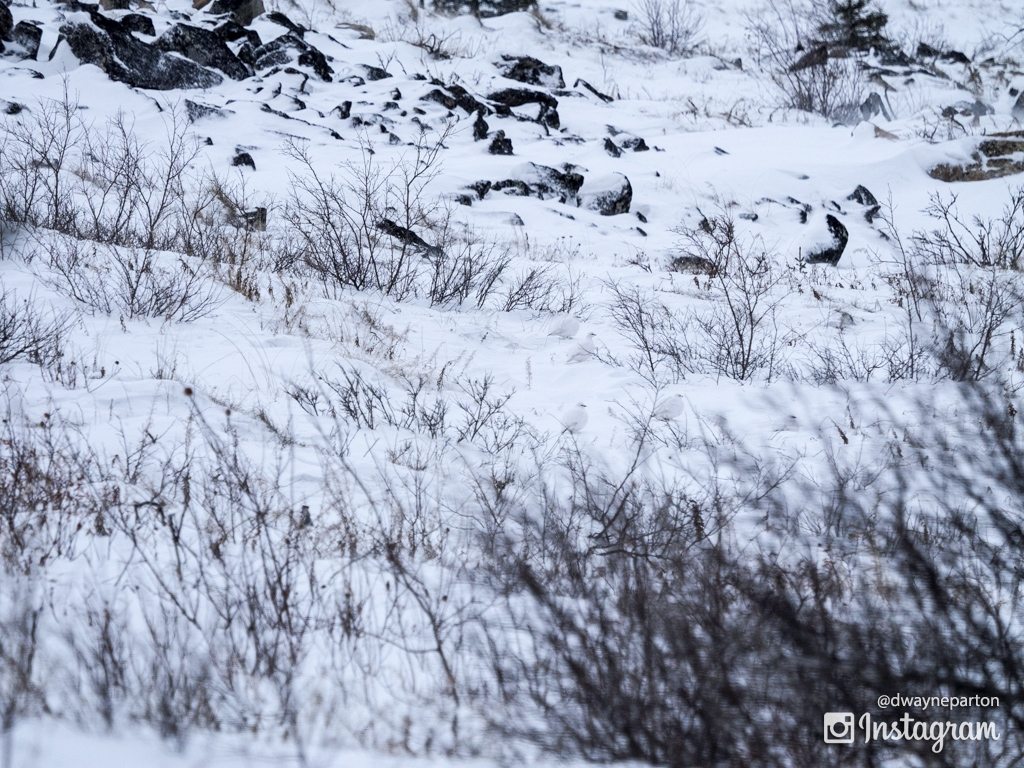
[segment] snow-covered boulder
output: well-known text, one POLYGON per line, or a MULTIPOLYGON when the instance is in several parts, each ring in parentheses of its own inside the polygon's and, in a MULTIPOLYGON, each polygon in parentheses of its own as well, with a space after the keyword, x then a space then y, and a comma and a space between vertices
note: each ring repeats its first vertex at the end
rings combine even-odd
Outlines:
POLYGON ((588 179, 580 191, 580 205, 585 208, 596 211, 605 216, 618 215, 629 211, 632 199, 632 188, 628 178, 622 173, 615 172, 610 174, 592 179, 588 179))

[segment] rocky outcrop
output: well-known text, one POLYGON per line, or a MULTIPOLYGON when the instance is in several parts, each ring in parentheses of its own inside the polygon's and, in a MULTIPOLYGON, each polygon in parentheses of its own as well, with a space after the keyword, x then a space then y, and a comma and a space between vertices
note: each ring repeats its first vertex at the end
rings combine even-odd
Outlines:
POLYGON ((826 222, 832 241, 810 250, 805 257, 805 261, 809 264, 826 264, 832 266, 837 266, 849 239, 849 234, 847 229, 838 218, 831 214, 826 214, 826 222))
POLYGON ((504 55, 496 66, 503 76, 526 84, 551 88, 564 88, 565 84, 561 68, 554 65, 550 65, 530 56, 514 56, 504 55))
POLYGON ((61 38, 82 63, 98 66, 112 79, 140 88, 156 90, 207 88, 220 84, 224 79, 220 75, 190 60, 140 41, 122 24, 101 14, 96 10, 90 10, 90 21, 75 21, 66 23, 60 27, 61 38))
POLYGON ((536 8, 536 0, 434 0, 433 5, 435 9, 443 13, 450 14, 471 13, 483 18, 503 15, 516 12, 528 12, 536 8))
POLYGON ((490 101, 498 105, 498 113, 509 115, 512 108, 535 104, 539 105, 539 111, 535 119, 538 123, 554 129, 560 128, 560 119, 557 109, 558 103, 557 99, 544 91, 522 88, 509 88, 493 92, 487 97, 490 101))
POLYGON ((10 34, 10 39, 21 48, 26 58, 33 60, 37 58, 42 38, 42 29, 34 23, 24 21, 20 21, 14 27, 10 34))
POLYGON ((245 26, 251 24, 254 19, 266 12, 262 0, 214 0, 206 9, 212 14, 230 14, 233 21, 240 25, 245 26))
POLYGON ((628 179, 624 174, 616 172, 605 176, 591 180, 587 180, 580 191, 580 206, 597 212, 604 216, 618 215, 629 211, 632 199, 632 188, 628 179))
POLYGON ((511 195, 535 197, 542 200, 552 199, 575 206, 579 204, 579 193, 584 181, 584 177, 575 166, 564 164, 561 170, 534 163, 530 163, 518 169, 515 177, 491 183, 489 189, 511 195))
POLYGON ((971 161, 964 163, 941 163, 929 169, 928 173, 932 178, 949 183, 955 182, 978 181, 1003 177, 1024 172, 1024 131, 1011 131, 991 134, 978 142, 971 156, 971 161))
POLYGON ((156 41, 154 45, 163 52, 177 53, 203 66, 219 70, 232 79, 241 80, 253 74, 249 67, 239 60, 227 46, 219 34, 214 30, 186 24, 176 24, 164 32, 156 41))
POLYGON ((296 35, 289 32, 257 48, 252 54, 255 70, 263 70, 278 66, 283 66, 293 62, 310 69, 324 82, 332 82, 334 73, 323 53, 296 35))
POLYGON ((513 146, 511 140, 507 138, 503 130, 499 130, 495 134, 488 148, 489 153, 493 155, 513 155, 513 146))

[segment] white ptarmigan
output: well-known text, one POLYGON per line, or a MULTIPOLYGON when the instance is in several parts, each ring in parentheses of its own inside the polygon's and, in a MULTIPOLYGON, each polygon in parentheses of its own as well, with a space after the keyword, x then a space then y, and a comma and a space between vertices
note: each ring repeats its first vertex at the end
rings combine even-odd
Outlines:
POLYGON ((576 349, 567 357, 567 362, 572 363, 582 362, 593 357, 597 350, 596 335, 594 332, 590 332, 579 342, 576 349))
POLYGON ((564 339, 571 339, 576 335, 580 327, 580 323, 578 319, 571 315, 563 313, 555 316, 550 327, 548 335, 564 339))
POLYGON ((673 395, 657 402, 652 413, 653 417, 661 421, 670 421, 679 417, 683 412, 685 408, 685 401, 680 395, 673 395))
POLYGON ((577 434, 584 429, 588 421, 587 407, 585 403, 580 402, 564 411, 560 418, 560 421, 564 428, 563 433, 577 434))

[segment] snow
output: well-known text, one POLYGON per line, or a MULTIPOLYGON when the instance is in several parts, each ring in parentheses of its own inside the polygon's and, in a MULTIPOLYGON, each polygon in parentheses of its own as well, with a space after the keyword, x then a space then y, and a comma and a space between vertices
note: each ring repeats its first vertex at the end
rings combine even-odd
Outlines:
MULTIPOLYGON (((56 413, 107 463, 130 462, 131 447, 151 438, 168 467, 205 428, 232 439, 256 467, 282 469, 279 491, 292 507, 308 506, 317 525, 334 531, 338 487, 344 486, 361 526, 371 526, 392 475, 453 511, 472 497, 469 474, 495 458, 484 438, 457 442, 403 422, 362 425, 328 408, 340 370, 355 371, 398 402, 421 380, 420 405, 436 397, 470 409, 469 383, 489 380, 523 433, 504 459, 525 475, 532 456, 553 456, 569 440, 612 469, 629 467, 630 413, 650 413, 660 430, 728 428, 735 440, 755 450, 800 461, 807 474, 821 466, 839 422, 854 447, 872 456, 899 426, 911 429, 936 417, 916 408, 922 397, 948 416, 951 383, 872 380, 821 387, 805 375, 814 345, 829 347, 843 334, 876 351, 904 316, 886 283, 899 256, 881 221, 868 222, 849 196, 859 184, 871 190, 905 234, 930 225, 924 211, 934 195, 955 195, 963 215, 997 215, 1024 176, 946 185, 926 173, 939 162, 968 162, 980 136, 1021 126, 1012 119, 1009 83, 1024 89, 1021 73, 987 69, 973 94, 966 67, 937 63, 944 75, 899 83, 891 97, 894 117, 846 125, 780 107, 778 95, 751 59, 745 27, 756 0, 702 4, 706 47, 689 58, 673 58, 635 44, 635 19, 615 20, 617 4, 594 0, 546 0, 539 12, 479 20, 421 12, 418 31, 402 1, 304 2, 282 9, 313 28, 303 38, 332 57, 333 83, 285 70, 200 91, 146 92, 110 81, 97 66, 79 64, 54 33, 62 19, 83 17, 44 1, 10 6, 15 20, 37 19, 46 29, 37 61, 0 57, 0 103, 27 107, 1 121, 25 120, 68 92, 88 126, 124 114, 157 154, 173 111, 183 113, 185 98, 224 110, 224 115, 200 118, 187 129, 200 148, 195 167, 243 188, 250 207, 267 205, 271 231, 289 230, 281 214, 300 168, 292 148, 306 146, 318 172, 346 178, 371 152, 375 169, 408 168, 422 123, 436 136, 452 121, 429 194, 449 208, 453 228, 492 241, 510 257, 510 274, 537 270, 556 285, 547 311, 467 305, 454 309, 258 270, 253 301, 212 276, 213 311, 188 324, 90 311, 69 296, 35 244, 4 231, 0 287, 73 317, 63 380, 24 360, 0 366, 0 409, 30 429, 56 413), (668 269, 686 228, 721 212, 733 213, 741 242, 770 255, 779 280, 770 292, 784 340, 775 376, 760 370, 744 381, 707 369, 680 375, 629 365, 636 350, 609 310, 618 284, 639 291, 641 305, 690 320, 680 340, 697 339, 699 322, 722 303, 711 278, 668 269), (563 68, 567 88, 559 96, 560 132, 527 120, 487 118, 513 141, 514 157, 492 156, 472 135, 473 115, 420 99, 440 82, 461 85, 478 97, 512 85, 495 65, 501 55, 529 55, 563 68), (450 203, 474 181, 539 178, 534 166, 577 167, 585 177, 580 204, 491 192, 468 207, 450 203), (838 267, 798 267, 798 255, 829 239, 824 215, 835 210, 851 237, 838 267), (942 107, 978 97, 995 111, 961 130, 939 116, 942 107), (603 217, 588 204, 625 179, 634 193, 629 213, 603 217), (435 58, 408 41, 420 33, 449 41, 450 58, 435 58), (651 149, 609 156, 604 138, 642 137, 651 149), (616 98, 608 103, 573 85, 580 78, 616 98), (362 83, 366 65, 384 67, 392 77, 362 83), (255 171, 230 166, 239 149, 252 154, 255 171), (346 100, 361 125, 331 113, 346 100), (302 407, 297 389, 319 396, 319 407, 302 407), (363 39, 347 22, 370 25, 377 39, 363 39)), ((198 735, 181 751, 128 727, 110 735, 50 718, 20 723, 13 740, 17 766, 152 765, 170 768, 297 764, 291 745, 227 735, 198 735)), ((446 738, 444 717, 422 712, 444 689, 436 667, 392 647, 380 656, 343 733, 309 764, 328 766, 486 766, 489 760, 404 757, 384 752, 409 717, 417 718, 415 739, 446 738), (391 680, 404 676, 411 689, 392 699, 391 680)), ((1004 39, 1022 15, 1016 2, 886 0, 893 27, 911 35, 933 24, 932 36, 971 54, 1024 56, 1021 39, 1004 39)), ((99 544, 67 567, 45 572, 53 590, 50 621, 112 587, 118 570, 138 567, 126 549, 99 544)), ((644 473, 695 478, 711 470, 678 446, 644 456, 644 473)), ((168 0, 152 13, 159 35, 190 2, 168 0)), ((367 577, 370 609, 386 615, 380 574, 367 577)), ((422 535, 436 544, 438 531, 471 527, 453 513, 422 535)), ((252 25, 265 41, 286 31, 264 17, 252 25)), ((421 641, 427 631, 411 622, 410 635, 421 641)), ((135 588, 157 591, 148 575, 135 588)), ((513 112, 534 117, 532 103, 513 112)))

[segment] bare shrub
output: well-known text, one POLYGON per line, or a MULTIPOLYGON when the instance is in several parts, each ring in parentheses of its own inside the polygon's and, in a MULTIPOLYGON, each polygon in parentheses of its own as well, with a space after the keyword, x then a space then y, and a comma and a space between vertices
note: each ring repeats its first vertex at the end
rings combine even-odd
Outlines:
POLYGON ((38 247, 50 272, 43 276, 55 287, 93 311, 108 314, 118 314, 124 319, 151 317, 170 321, 189 322, 203 317, 215 309, 219 302, 218 293, 202 265, 194 266, 183 257, 146 248, 103 246, 59 236, 38 239, 38 247))
POLYGON ((703 28, 703 18, 690 0, 640 0, 635 6, 639 27, 636 33, 641 43, 664 50, 672 55, 682 55, 690 53, 699 45, 699 38, 703 28))
POLYGON ((865 96, 863 76, 856 60, 852 58, 832 58, 826 54, 813 61, 806 59, 814 32, 810 22, 814 14, 808 5, 788 0, 773 0, 761 15, 750 20, 748 28, 755 60, 781 94, 784 107, 814 113, 841 122, 857 122, 860 118, 859 107, 865 96))
POLYGON ((761 241, 741 242, 736 233, 735 223, 727 213, 703 219, 697 227, 677 229, 681 239, 679 247, 683 254, 714 266, 704 285, 713 297, 709 309, 694 314, 692 321, 704 337, 691 345, 689 354, 694 366, 716 375, 722 375, 742 381, 761 373, 771 382, 784 362, 784 353, 793 337, 793 333, 779 329, 777 314, 783 299, 779 289, 784 279, 783 273, 775 267, 772 256, 761 241))
POLYGON ((5 290, 0 283, 0 365, 20 359, 46 366, 62 353, 65 337, 71 321, 69 316, 53 312, 43 313, 32 296, 19 301, 16 295, 5 290))

